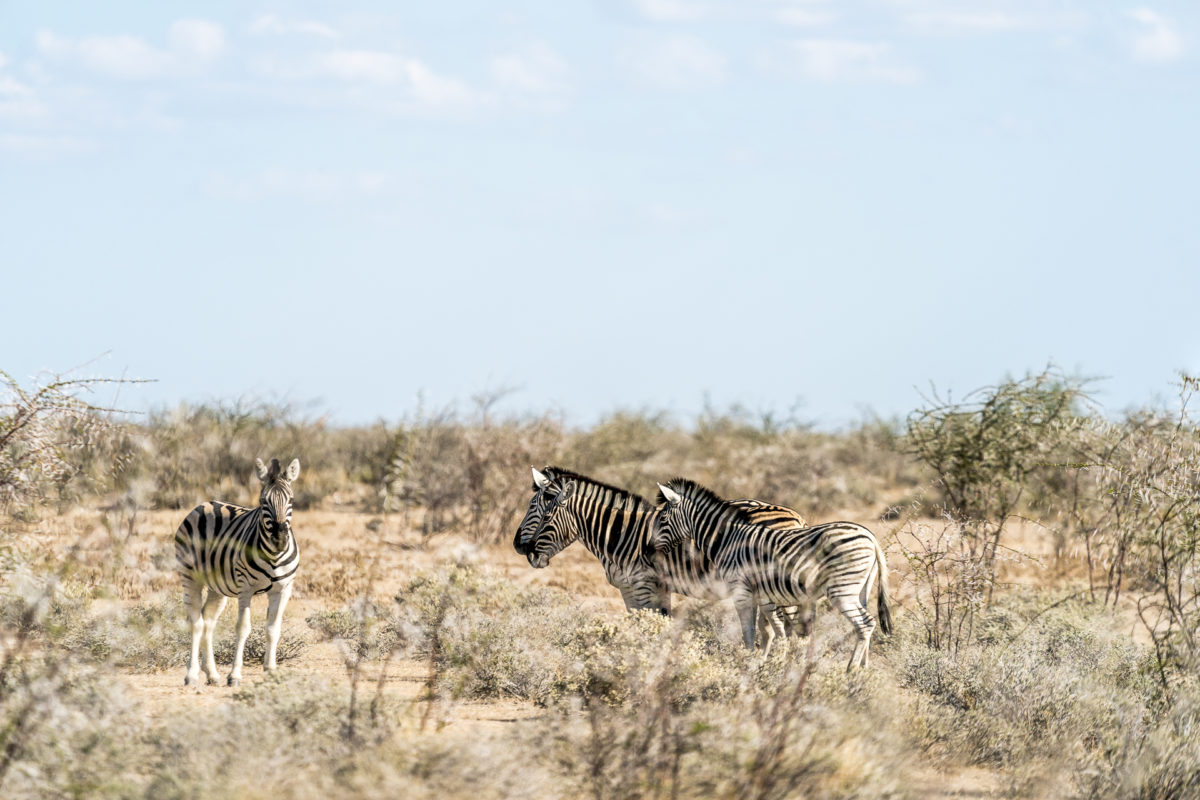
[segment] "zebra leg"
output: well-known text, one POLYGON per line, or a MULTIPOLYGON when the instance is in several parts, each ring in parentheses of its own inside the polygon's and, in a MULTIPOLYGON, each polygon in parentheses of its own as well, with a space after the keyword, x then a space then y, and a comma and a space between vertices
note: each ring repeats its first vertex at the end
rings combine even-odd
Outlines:
POLYGON ((672 594, 670 590, 664 586, 660 586, 657 592, 657 608, 664 616, 670 616, 672 607, 672 594))
POLYGON ((788 643, 780 609, 772 604, 763 604, 760 608, 761 620, 766 626, 766 644, 764 656, 769 655, 772 646, 777 639, 786 650, 788 643))
POLYGON ((845 616, 855 628, 857 640, 846 671, 850 671, 856 667, 865 668, 868 664, 868 654, 871 635, 875 629, 876 623, 858 597, 854 595, 830 597, 833 606, 845 616))
POLYGON ((766 612, 760 607, 758 611, 758 616, 756 622, 755 650, 761 647, 769 648, 769 637, 771 634, 771 628, 766 618, 766 612))
POLYGON ((292 583, 280 588, 278 584, 268 593, 267 648, 264 657, 264 670, 271 671, 276 670, 276 653, 281 630, 283 614, 292 590, 292 583))
POLYGON ((807 637, 811 628, 811 604, 804 606, 800 605, 783 607, 779 609, 785 632, 789 637, 807 637))
POLYGON ((736 588, 733 593, 734 604, 738 614, 742 630, 744 646, 749 649, 754 649, 756 627, 756 619, 758 612, 758 607, 752 594, 744 588, 736 588))
POLYGON ((233 664, 232 668, 227 680, 228 686, 238 686, 241 681, 244 649, 245 643, 250 631, 250 608, 252 593, 248 592, 241 592, 238 598, 238 607, 237 638, 233 664))
POLYGON ((185 578, 185 591, 187 596, 188 612, 188 621, 191 628, 192 638, 190 654, 185 679, 185 686, 199 685, 199 648, 203 631, 202 606, 202 593, 204 588, 193 579, 185 578))
POLYGON ((204 671, 209 684, 216 684, 218 680, 218 674, 213 653, 213 636, 216 623, 226 604, 227 598, 210 587, 203 609, 203 620, 204 626, 203 641, 205 661, 204 671))

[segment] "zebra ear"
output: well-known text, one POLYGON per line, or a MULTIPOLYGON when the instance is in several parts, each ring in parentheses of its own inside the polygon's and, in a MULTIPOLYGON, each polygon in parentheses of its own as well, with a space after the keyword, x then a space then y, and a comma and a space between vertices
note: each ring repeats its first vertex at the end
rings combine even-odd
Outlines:
POLYGON ((661 484, 657 484, 661 495, 670 505, 675 505, 681 502, 683 498, 676 492, 668 487, 661 484))
POLYGON ((575 481, 570 481, 564 485, 557 498, 560 502, 564 502, 569 499, 572 495, 576 486, 575 481))
POLYGON ((256 475, 260 481, 265 482, 269 471, 263 461, 260 458, 255 460, 256 475))
POLYGON ((295 481, 300 472, 300 463, 298 458, 292 460, 287 468, 286 475, 288 481, 295 481))
POLYGON ((531 467, 534 484, 538 489, 544 489, 549 486, 550 480, 546 475, 536 469, 531 467))

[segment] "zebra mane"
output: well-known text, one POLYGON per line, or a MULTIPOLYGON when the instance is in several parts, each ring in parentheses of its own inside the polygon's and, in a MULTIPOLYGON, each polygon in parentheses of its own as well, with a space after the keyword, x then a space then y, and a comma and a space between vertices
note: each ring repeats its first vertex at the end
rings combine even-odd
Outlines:
MULTIPOLYGON (((703 505, 714 505, 721 506, 732 512, 732 519, 736 521, 751 524, 755 524, 749 514, 748 510, 743 507, 730 505, 729 501, 707 488, 689 479, 678 477, 669 481, 666 486, 679 494, 703 505)), ((663 505, 667 501, 660 490, 657 497, 657 505, 663 505)))
POLYGON ((592 486, 611 492, 623 501, 633 501, 634 505, 644 506, 649 510, 654 506, 640 495, 630 491, 560 467, 552 466, 547 466, 541 471, 553 480, 558 480, 564 478, 583 482, 592 486))

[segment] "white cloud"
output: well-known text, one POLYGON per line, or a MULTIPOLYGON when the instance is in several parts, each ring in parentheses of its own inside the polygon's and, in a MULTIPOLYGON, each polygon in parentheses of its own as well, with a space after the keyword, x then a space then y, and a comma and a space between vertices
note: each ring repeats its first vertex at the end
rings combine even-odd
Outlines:
POLYGON ((113 77, 135 80, 151 79, 178 73, 199 62, 209 62, 219 57, 224 48, 224 31, 219 25, 201 20, 178 20, 168 30, 169 49, 157 48, 140 38, 130 35, 96 35, 73 39, 59 36, 50 31, 39 31, 35 37, 35 44, 42 55, 55 60, 75 61, 90 70, 113 77))
POLYGON ((706 6, 686 0, 634 0, 634 6, 644 17, 656 21, 689 21, 701 19, 707 15, 708 10, 706 6))
POLYGON ((831 12, 824 10, 818 10, 793 6, 789 6, 779 10, 776 14, 776 19, 783 24, 796 27, 815 27, 825 25, 833 21, 834 16, 831 12))
POLYGON ((906 21, 918 28, 943 33, 992 33, 1018 30, 1030 26, 1030 21, 1003 12, 989 11, 936 11, 914 13, 907 16, 906 21))
POLYGON ((42 116, 46 111, 45 106, 39 100, 35 91, 30 87, 9 76, 0 75, 0 117, 7 118, 26 118, 42 116))
POLYGON ((406 72, 412 92, 417 100, 428 106, 465 108, 474 105, 480 98, 466 85, 455 79, 437 75, 421 62, 415 59, 409 59, 406 64, 406 72))
POLYGON ((889 45, 849 40, 809 39, 792 43, 790 59, 801 76, 807 79, 824 82, 878 82, 902 84, 916 83, 920 76, 916 69, 897 64, 891 59, 889 45))
POLYGON ((297 34, 304 34, 333 39, 340 38, 340 33, 335 29, 327 24, 312 20, 302 20, 282 19, 270 14, 258 17, 250 28, 251 32, 257 34, 274 34, 278 35, 297 34))
POLYGON ((658 40, 642 40, 626 51, 623 58, 640 76, 658 87, 674 89, 694 88, 713 85, 725 81, 727 60, 724 55, 701 39, 693 36, 678 35, 658 40))
POLYGON ((122 78, 137 79, 156 77, 167 72, 171 61, 169 54, 152 47, 137 37, 126 35, 111 36, 91 36, 80 39, 73 50, 85 66, 98 72, 122 78))
MULTIPOLYGON (((32 87, 11 76, 0 72, 0 118, 30 118, 44 115, 46 110, 38 98, 37 93, 32 87)), ((0 51, 0 71, 4 70, 9 64, 7 57, 0 51)))
POLYGON ((312 61, 309 68, 291 77, 299 77, 305 74, 331 77, 353 84, 366 84, 381 87, 395 87, 406 90, 410 99, 422 106, 463 110, 487 104, 490 99, 456 79, 438 74, 420 60, 385 51, 359 50, 336 50, 317 55, 312 61))
POLYGON ((554 94, 564 92, 568 88, 569 70, 565 62, 552 50, 541 43, 519 52, 505 54, 492 59, 490 70, 493 80, 503 89, 522 93, 537 94, 554 94))
POLYGON ((178 53, 186 53, 205 61, 213 60, 221 54, 225 45, 225 33, 219 25, 201 20, 179 20, 172 24, 168 36, 172 49, 178 53))
MULTIPOLYGON (((29 96, 33 94, 32 88, 21 83, 14 78, 4 75, 0 75, 0 96, 15 97, 29 96)), ((0 68, 4 68, 1 63, 0 68)))
POLYGON ((1147 8, 1140 8, 1129 12, 1129 16, 1140 25, 1141 30, 1133 39, 1133 56, 1136 60, 1146 62, 1164 62, 1176 60, 1182 56, 1184 48, 1182 38, 1171 21, 1154 11, 1147 8))
POLYGON ((389 52, 361 50, 337 50, 318 55, 315 60, 315 71, 319 74, 332 76, 343 80, 384 84, 394 84, 403 81, 406 75, 406 59, 389 52))

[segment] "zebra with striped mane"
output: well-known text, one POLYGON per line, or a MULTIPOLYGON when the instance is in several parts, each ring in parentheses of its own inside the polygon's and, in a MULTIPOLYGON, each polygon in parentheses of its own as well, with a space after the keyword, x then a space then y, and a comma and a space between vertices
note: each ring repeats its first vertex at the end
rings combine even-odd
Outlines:
POLYGON ((233 664, 226 682, 236 687, 241 681, 244 648, 250 629, 250 603, 254 594, 268 593, 267 646, 263 668, 274 671, 283 613, 291 594, 298 563, 298 548, 291 525, 293 493, 292 483, 299 476, 300 462, 295 458, 283 473, 277 458, 267 467, 260 458, 255 463, 257 476, 262 484, 259 506, 251 509, 213 500, 192 509, 177 529, 174 539, 178 569, 188 601, 188 618, 193 639, 184 685, 198 685, 200 668, 199 649, 203 638, 205 660, 203 666, 209 684, 219 681, 212 648, 213 629, 230 596, 238 599, 237 641, 233 664))
POLYGON ((743 627, 743 640, 747 647, 753 646, 756 609, 769 612, 775 608, 825 596, 853 625, 858 638, 847 669, 868 665, 869 642, 877 623, 866 608, 874 581, 879 579, 877 602, 879 625, 886 634, 893 630, 887 595, 887 567, 885 555, 871 531, 852 522, 834 522, 793 530, 779 530, 756 524, 745 510, 688 479, 674 479, 665 486, 659 484, 659 513, 654 520, 653 545, 667 555, 686 544, 695 545, 712 563, 712 568, 733 597, 743 627))
MULTIPOLYGON (((659 510, 641 496, 561 468, 547 466, 541 471, 533 469, 533 497, 515 536, 513 546, 535 568, 545 568, 553 556, 578 539, 601 562, 608 582, 619 590, 628 609, 651 608, 665 614, 670 613, 672 592, 698 598, 713 597, 711 564, 697 548, 683 547, 661 554, 655 552, 651 539, 653 521, 659 510)), ((782 529, 803 527, 803 518, 791 509, 754 500, 735 500, 750 518, 782 529)), ((763 627, 768 649, 773 638, 789 631, 802 634, 807 620, 797 607, 782 607, 767 616, 763 627)))

